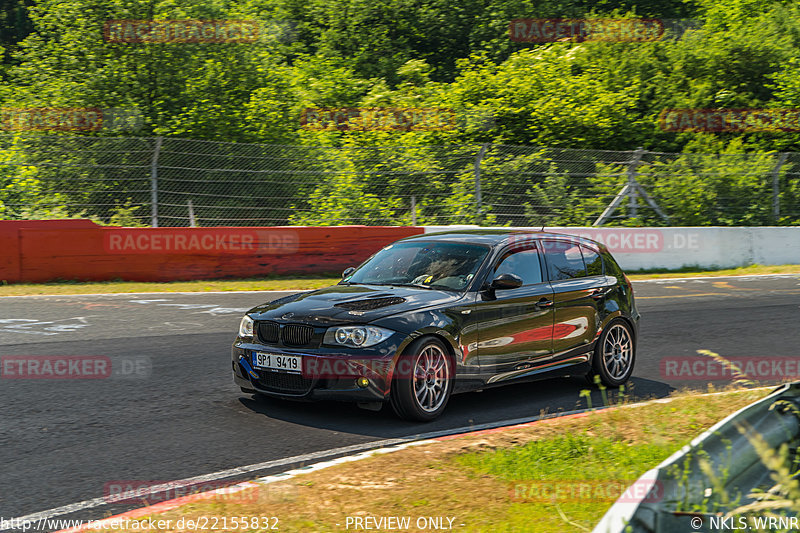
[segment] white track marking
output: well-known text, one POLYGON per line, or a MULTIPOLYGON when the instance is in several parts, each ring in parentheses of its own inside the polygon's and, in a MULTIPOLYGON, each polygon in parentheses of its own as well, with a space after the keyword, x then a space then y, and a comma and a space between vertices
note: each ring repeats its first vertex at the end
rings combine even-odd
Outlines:
POLYGON ((18 295, 0 296, 0 299, 9 298, 38 298, 42 299, 68 297, 128 297, 132 296, 167 295, 169 296, 178 295, 184 296, 189 295, 214 295, 237 294, 256 294, 261 293, 265 294, 309 292, 314 289, 294 290, 286 289, 284 290, 247 290, 225 291, 207 291, 185 292, 172 292, 168 291, 156 292, 105 293, 60 294, 41 295, 39 294, 31 295, 18 295))
MULTIPOLYGON (((254 294, 261 293, 265 294, 309 292, 314 289, 297 290, 287 289, 283 290, 252 290, 218 291, 174 292, 142 292, 120 293, 93 293, 71 294, 29 295, 18 295, 0 296, 0 300, 8 298, 27 298, 40 299, 68 297, 121 297, 132 296, 167 295, 171 296, 175 295, 186 296, 209 295, 244 294, 254 294)), ((725 278, 793 278, 799 278, 800 274, 752 274, 746 275, 703 276, 674 278, 655 278, 640 280, 632 280, 633 283, 648 283, 681 280, 709 280, 725 278)))
POLYGON ((6 319, 0 320, 0 324, 7 324, 4 326, 0 327, 0 332, 22 333, 51 336, 66 332, 74 332, 86 327, 91 326, 87 318, 93 318, 94 314, 86 317, 82 316, 66 318, 53 321, 39 321, 32 319, 6 319))
MULTIPOLYGON (((312 471, 336 464, 353 461, 370 455, 361 452, 388 453, 390 447, 406 446, 441 437, 522 424, 592 411, 601 411, 614 408, 635 408, 654 403, 670 403, 675 398, 661 398, 643 402, 592 409, 584 409, 520 418, 467 426, 446 430, 422 433, 391 439, 386 439, 321 451, 249 465, 162 484, 163 490, 174 489, 175 486, 209 482, 296 463, 302 463, 339 455, 343 457, 273 475, 257 478, 254 482, 269 483, 291 477, 300 472, 312 471), (354 456, 346 454, 359 454, 354 456)), ((51 518, 112 503, 104 496, 10 519, 8 523, 19 523, 26 520, 32 522, 51 518)), ((697 395, 703 397, 730 394, 729 390, 697 395)), ((125 492, 114 497, 123 499, 127 495, 133 496, 137 494, 125 492)), ((775 386, 768 386, 748 390, 773 390, 775 386)), ((11 528, 5 528, 0 531, 5 531, 11 528)))
POLYGON ((711 281, 721 279, 732 279, 745 280, 748 278, 756 278, 761 279, 765 278, 786 279, 795 279, 800 278, 800 274, 751 274, 749 275, 736 275, 714 276, 679 277, 671 278, 655 278, 639 280, 631 280, 633 284, 644 283, 659 283, 692 280, 696 280, 703 281, 707 280, 711 281))
MULTIPOLYGON (((562 412, 556 414, 512 419, 432 432, 423 433, 390 439, 386 439, 326 450, 244 466, 174 481, 157 486, 149 487, 150 494, 157 494, 159 490, 164 491, 172 489, 176 486, 198 484, 244 475, 273 468, 323 459, 330 457, 373 450, 462 433, 522 424, 546 418, 552 418, 585 412, 586 409, 562 412)), ((35 522, 114 503, 106 497, 99 497, 38 512, 8 520, 9 523, 19 523, 23 521, 35 522)), ((115 499, 125 498, 127 493, 115 495, 115 499)), ((135 492, 131 492, 127 497, 136 497, 135 492)), ((275 476, 266 476, 271 479, 275 476)))

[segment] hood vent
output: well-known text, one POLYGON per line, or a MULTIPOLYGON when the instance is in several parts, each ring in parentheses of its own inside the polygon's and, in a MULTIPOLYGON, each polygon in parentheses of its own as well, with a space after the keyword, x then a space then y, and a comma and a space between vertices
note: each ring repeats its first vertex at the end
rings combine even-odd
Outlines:
POLYGON ((390 297, 376 298, 372 298, 345 302, 335 304, 335 307, 341 308, 353 311, 356 310, 362 311, 378 309, 384 307, 399 304, 405 302, 405 298, 399 297, 390 297))

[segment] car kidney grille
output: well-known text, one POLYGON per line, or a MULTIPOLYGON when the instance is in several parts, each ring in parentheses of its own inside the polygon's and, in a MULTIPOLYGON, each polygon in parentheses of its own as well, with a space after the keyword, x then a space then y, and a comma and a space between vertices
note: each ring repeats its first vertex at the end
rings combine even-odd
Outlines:
POLYGON ((281 372, 257 371, 259 377, 257 381, 258 386, 267 391, 299 394, 308 392, 311 388, 313 384, 313 380, 302 376, 301 374, 297 374, 281 372))
POLYGON ((259 322, 258 327, 258 336, 261 341, 269 343, 277 343, 279 339, 280 325, 274 322, 259 322))
POLYGON ((292 346, 304 346, 309 344, 314 332, 314 328, 310 326, 305 325, 287 324, 281 330, 281 337, 284 344, 292 346))

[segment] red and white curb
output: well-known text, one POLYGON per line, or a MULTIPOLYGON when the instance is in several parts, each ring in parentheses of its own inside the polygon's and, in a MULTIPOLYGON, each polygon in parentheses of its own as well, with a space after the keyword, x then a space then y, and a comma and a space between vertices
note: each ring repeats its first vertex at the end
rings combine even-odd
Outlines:
MULTIPOLYGON (((361 460, 378 455, 395 452, 412 447, 468 436, 487 434, 532 426, 536 424, 588 416, 592 410, 586 409, 555 414, 516 419, 464 427, 448 430, 420 434, 409 437, 379 441, 319 452, 230 470, 164 484, 163 489, 218 479, 265 468, 274 463, 292 464, 323 456, 338 455, 347 449, 369 448, 357 453, 343 456, 229 486, 176 498, 95 521, 87 521, 83 525, 61 530, 54 533, 78 533, 111 529, 114 521, 118 524, 125 519, 133 520, 173 510, 184 505, 232 495, 242 491, 291 479, 297 476, 314 472, 338 465, 361 460)), ((136 495, 123 493, 114 496, 113 501, 108 498, 98 498, 17 518, 15 522, 27 521, 34 523, 41 520, 113 503, 136 495)), ((593 411, 607 410, 612 408, 600 408, 593 411)), ((159 486, 150 487, 158 492, 159 486)))
POLYGON ((422 440, 405 443, 390 447, 375 449, 348 456, 338 458, 291 470, 278 474, 264 477, 209 491, 192 494, 153 505, 133 510, 77 527, 61 530, 54 533, 77 533, 89 531, 113 529, 112 523, 120 524, 124 519, 132 520, 170 511, 187 504, 201 502, 207 500, 212 500, 219 496, 226 497, 247 490, 282 481, 288 480, 300 475, 309 473, 337 465, 361 460, 373 456, 392 452, 428 443, 435 442, 435 440, 422 440))

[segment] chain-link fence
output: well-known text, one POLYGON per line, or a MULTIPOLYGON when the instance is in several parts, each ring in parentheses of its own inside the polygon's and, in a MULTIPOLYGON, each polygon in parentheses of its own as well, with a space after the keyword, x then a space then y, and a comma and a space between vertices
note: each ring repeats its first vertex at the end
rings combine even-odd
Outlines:
POLYGON ((0 140, 0 219, 82 217, 120 225, 198 226, 255 225, 432 225, 455 224, 506 225, 761 225, 800 224, 800 153, 727 154, 719 155, 593 150, 496 145, 448 145, 357 147, 290 146, 217 142, 174 138, 96 137, 65 135, 1 135, 0 140))

